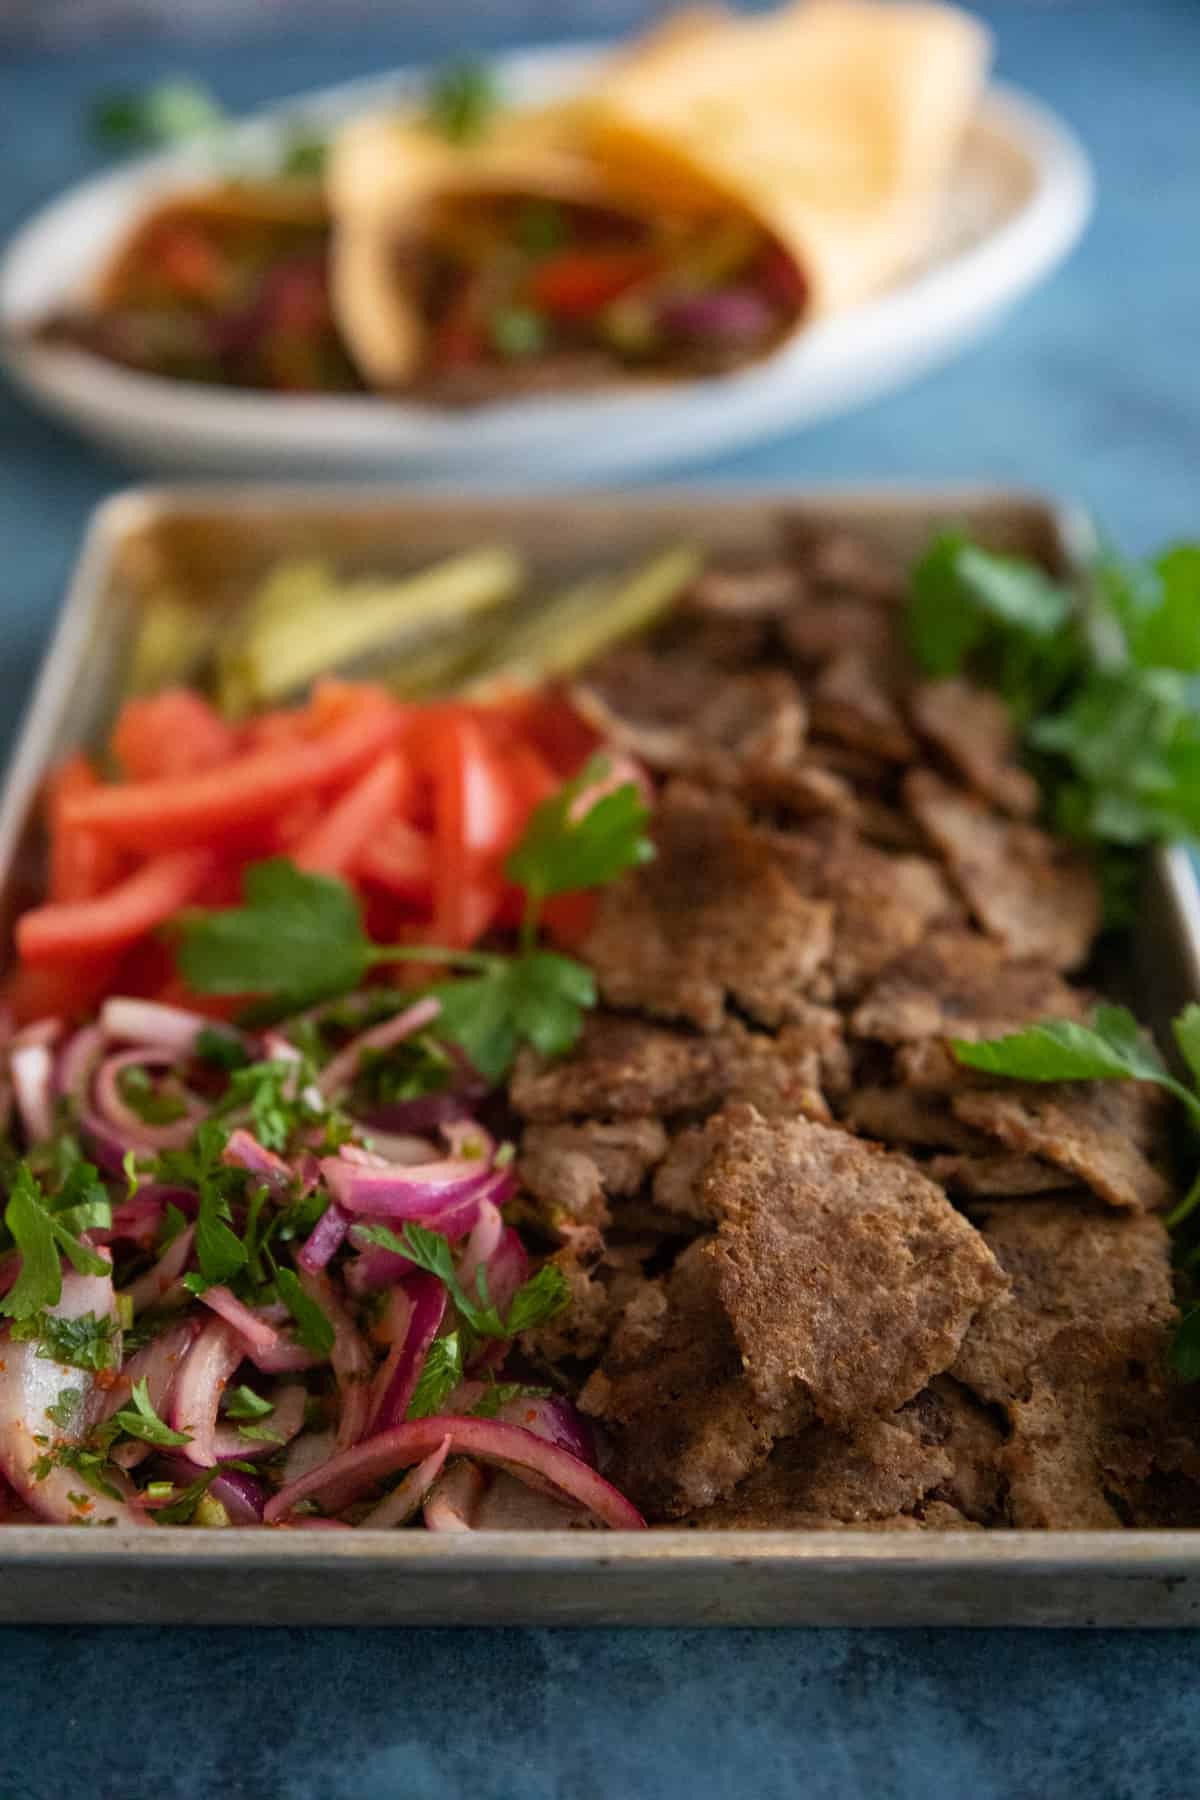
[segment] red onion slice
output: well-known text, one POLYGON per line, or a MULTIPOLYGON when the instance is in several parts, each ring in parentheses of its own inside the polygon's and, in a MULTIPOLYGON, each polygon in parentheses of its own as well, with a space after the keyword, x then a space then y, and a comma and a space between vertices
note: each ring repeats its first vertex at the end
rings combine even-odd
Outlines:
POLYGON ((427 1530, 438 1532, 472 1532, 485 1484, 484 1474, 472 1461, 460 1460, 453 1463, 433 1489, 424 1503, 423 1518, 427 1530))
MULTIPOLYGON (((33 1473, 52 1432, 70 1441, 85 1434, 92 1422, 98 1389, 90 1372, 62 1365, 40 1355, 37 1340, 14 1341, 6 1336, 0 1354, 0 1473, 39 1517, 52 1522, 140 1526, 145 1522, 136 1507, 128 1503, 132 1490, 117 1500, 88 1488, 75 1469, 53 1466, 41 1480, 33 1473), (71 1428, 52 1426, 46 1408, 70 1406, 72 1393, 79 1396, 71 1428)), ((110 1277, 82 1276, 70 1270, 63 1275, 61 1300, 47 1311, 60 1319, 77 1319, 89 1313, 99 1317, 116 1318, 116 1304, 110 1277)), ((125 1489, 124 1478, 114 1472, 110 1484, 125 1489)))
POLYGON ((121 1133, 132 1147, 157 1150, 186 1147, 204 1115, 204 1106, 194 1095, 180 1096, 186 1112, 170 1124, 148 1125, 120 1094, 120 1078, 124 1070, 135 1067, 171 1070, 180 1066, 176 1052, 152 1048, 141 1048, 116 1053, 105 1058, 96 1070, 93 1085, 96 1109, 101 1119, 121 1133))
POLYGON ((323 1365, 326 1359, 300 1345, 292 1336, 280 1335, 276 1344, 268 1349, 247 1349, 247 1356, 263 1374, 287 1374, 304 1372, 323 1365))
MULTIPOLYGON (((183 1362, 199 1330, 198 1322, 188 1319, 174 1324, 137 1352, 126 1362, 110 1387, 106 1389, 96 1414, 96 1422, 101 1423, 130 1404, 134 1384, 145 1379, 150 1402, 160 1418, 168 1416, 171 1396, 183 1362)), ((118 1446, 112 1458, 126 1469, 132 1467, 150 1453, 152 1446, 133 1441, 118 1446)))
POLYGON ((471 1233, 457 1269, 459 1283, 468 1294, 474 1294, 476 1275, 479 1269, 490 1262, 497 1252, 504 1234, 504 1224, 499 1209, 489 1200, 479 1201, 477 1221, 471 1233))
POLYGON ((395 1017, 363 1033, 348 1044, 326 1065, 319 1078, 320 1091, 328 1099, 350 1085, 357 1075, 365 1052, 388 1050, 423 1029, 437 1018, 441 1011, 441 1002, 430 996, 418 1001, 395 1017))
POLYGON ((170 1051, 180 1057, 190 1057, 194 1052, 197 1038, 202 1032, 216 1030, 249 1050, 251 1041, 233 1026, 215 1025, 213 1020, 186 1009, 159 1002, 116 995, 105 1001, 100 1010, 99 1025, 104 1037, 108 1040, 170 1051))
POLYGON ((595 1439, 590 1424, 567 1398, 557 1395, 541 1397, 518 1397, 501 1405, 496 1416, 505 1422, 517 1425, 558 1446, 595 1469, 597 1462, 595 1439))
POLYGON ((443 1322, 447 1304, 446 1288, 434 1275, 416 1273, 406 1281, 402 1290, 397 1290, 397 1306, 407 1303, 407 1322, 375 1379, 370 1390, 367 1420, 372 1433, 388 1430, 403 1422, 431 1345, 443 1322))
POLYGON ((71 1100, 80 1112, 88 1111, 91 1076, 104 1048, 104 1035, 99 1025, 93 1024, 81 1028, 72 1035, 60 1051, 56 1073, 56 1082, 59 1094, 71 1100))
POLYGON ((446 1436, 432 1453, 406 1475, 399 1485, 364 1518, 360 1521, 360 1528, 394 1528, 406 1524, 417 1512, 442 1471, 449 1451, 450 1441, 446 1436))
POLYGON ((443 1437, 450 1437, 452 1452, 507 1470, 519 1479, 546 1485, 614 1529, 644 1529, 646 1524, 634 1507, 610 1484, 578 1458, 522 1428, 502 1421, 441 1415, 405 1423, 336 1456, 320 1468, 284 1488, 268 1503, 263 1522, 274 1523, 286 1517, 301 1500, 320 1498, 330 1511, 339 1511, 386 1476, 422 1460, 439 1445, 443 1437))
POLYGON ((350 1228, 351 1218, 335 1202, 331 1202, 298 1252, 296 1260, 299 1267, 314 1273, 323 1270, 344 1241, 350 1228))
POLYGON ((273 1410, 260 1421, 248 1421, 251 1431, 260 1425, 273 1434, 270 1439, 247 1437, 235 1422, 222 1418, 214 1434, 213 1444, 217 1461, 242 1460, 250 1461, 275 1455, 281 1447, 292 1442, 302 1432, 307 1401, 307 1390, 299 1384, 287 1384, 275 1393, 273 1410))
POLYGON ((294 1172, 288 1163, 274 1152, 259 1144, 249 1131, 239 1127, 231 1133, 222 1153, 222 1160, 226 1165, 244 1169, 268 1186, 274 1194, 286 1195, 291 1189, 296 1178, 294 1172))
POLYGON ((279 1333, 223 1285, 215 1285, 206 1289, 199 1297, 201 1302, 223 1318, 238 1334, 243 1341, 246 1351, 270 1351, 279 1341, 279 1333))
POLYGON ((337 1428, 336 1445, 338 1451, 346 1450, 360 1439, 367 1426, 372 1358, 364 1341, 326 1274, 299 1269, 299 1279, 304 1290, 323 1310, 334 1329, 334 1342, 330 1358, 341 1401, 341 1414, 337 1428))
POLYGON ((433 1223, 439 1213, 465 1198, 477 1198, 494 1179, 485 1166, 449 1159, 413 1166, 389 1165, 371 1168, 341 1156, 323 1159, 320 1171, 338 1203, 348 1212, 388 1219, 397 1218, 433 1223))
POLYGON ((591 1518, 576 1507, 522 1483, 507 1473, 494 1471, 487 1483, 473 1515, 471 1528, 477 1531, 540 1531, 570 1529, 592 1524, 591 1518))
POLYGON ((151 1308, 173 1307, 190 1299, 187 1289, 183 1287, 180 1279, 189 1262, 195 1235, 195 1226, 188 1226, 169 1246, 154 1266, 138 1278, 124 1293, 136 1312, 151 1308))
POLYGON ((222 1319, 215 1318, 203 1327, 186 1358, 175 1385, 172 1404, 172 1424, 176 1430, 189 1433, 191 1441, 186 1448, 187 1460, 205 1469, 217 1463, 215 1441, 219 1404, 227 1383, 246 1356, 246 1347, 239 1335, 222 1319))
POLYGON ((13 1049, 10 1058, 10 1070, 17 1110, 25 1137, 30 1144, 41 1143, 54 1134, 54 1057, 49 1047, 42 1043, 24 1043, 13 1049))

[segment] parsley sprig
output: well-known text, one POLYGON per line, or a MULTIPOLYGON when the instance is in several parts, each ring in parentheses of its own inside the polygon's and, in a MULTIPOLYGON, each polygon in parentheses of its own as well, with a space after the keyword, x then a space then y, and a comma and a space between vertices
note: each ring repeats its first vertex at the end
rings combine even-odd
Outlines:
POLYGON ((913 570, 907 622, 910 647, 920 668, 935 678, 966 672, 997 690, 1009 706, 1027 760, 1039 779, 1050 824, 1074 841, 1104 847, 1103 872, 1108 895, 1129 895, 1130 849, 1143 844, 1200 835, 1200 720, 1189 691, 1189 678, 1200 672, 1200 545, 1180 545, 1147 564, 1128 563, 1106 553, 1075 584, 1057 582, 1028 560, 987 552, 956 530, 940 535, 913 570))
POLYGON ((516 1292, 506 1314, 502 1315, 489 1294, 485 1267, 476 1271, 474 1295, 463 1288, 456 1271, 453 1250, 445 1237, 414 1222, 407 1222, 400 1236, 382 1225, 356 1227, 354 1241, 372 1244, 403 1256, 444 1284, 466 1328, 476 1338, 510 1339, 557 1316, 571 1303, 566 1279, 556 1265, 547 1263, 516 1292))
POLYGON ((108 1274, 110 1265, 79 1235, 90 1229, 111 1227, 111 1202, 92 1165, 80 1162, 73 1164, 57 1194, 48 1196, 25 1161, 16 1169, 4 1215, 5 1228, 21 1258, 21 1269, 14 1284, 0 1302, 0 1313, 19 1322, 29 1321, 58 1304, 62 1291, 61 1251, 79 1273, 97 1276, 108 1274))
POLYGON ((526 892, 519 953, 375 943, 366 933, 357 899, 344 881, 300 870, 285 858, 268 859, 247 869, 241 908, 186 914, 180 929, 179 965, 190 986, 202 992, 260 996, 277 1016, 295 1012, 359 987, 374 966, 401 961, 446 965, 456 976, 431 988, 442 1003, 438 1032, 458 1043, 486 1078, 499 1081, 525 1041, 549 1056, 567 1051, 574 1043, 597 993, 591 972, 574 959, 536 945, 542 907, 555 894, 604 884, 654 855, 646 830, 649 814, 634 784, 623 784, 581 811, 580 802, 609 772, 604 758, 597 757, 534 812, 524 837, 509 856, 506 872, 526 892))
MULTIPOLYGON (((1175 1042, 1192 1085, 1175 1078, 1128 1008, 1112 1005, 1098 1006, 1089 1024, 1051 1019, 1040 1021, 1022 1031, 985 1041, 952 1040, 952 1050, 960 1063, 994 1077, 1036 1082, 1064 1082, 1126 1079, 1154 1083, 1173 1095, 1183 1108, 1194 1130, 1200 1133, 1200 1004, 1187 1005, 1171 1024, 1175 1042)), ((1170 1353, 1171 1366, 1187 1380, 1200 1379, 1200 1305, 1187 1312, 1177 1329, 1170 1353)), ((1178 1229, 1200 1209, 1200 1172, 1181 1201, 1167 1217, 1168 1227, 1178 1229)), ((1191 1266, 1200 1253, 1193 1247, 1186 1260, 1191 1266)))

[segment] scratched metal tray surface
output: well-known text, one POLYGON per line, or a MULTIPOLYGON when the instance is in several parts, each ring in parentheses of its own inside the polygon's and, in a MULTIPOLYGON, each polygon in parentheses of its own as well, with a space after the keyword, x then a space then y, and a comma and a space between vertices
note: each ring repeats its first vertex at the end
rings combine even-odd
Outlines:
MULTIPOLYGON (((434 1535, 414 1531, 322 1534, 154 1529, 136 1532, 0 1527, 0 1622, 251 1624, 606 1624, 1186 1626, 1200 1622, 1200 1532, 751 1533, 684 1532, 434 1535)), ((689 534, 717 550, 766 545, 781 509, 852 527, 906 557, 941 523, 962 521, 993 547, 1027 551, 1065 569, 1089 541, 1086 521, 1035 496, 984 489, 742 493, 686 491, 516 501, 400 498, 372 490, 163 488, 128 491, 96 512, 8 774, 0 812, 0 930, 36 892, 40 874, 35 802, 46 766, 68 749, 97 741, 115 711, 139 607, 148 591, 168 586, 219 605, 232 605, 280 555, 325 554, 342 568, 401 569, 451 549, 497 538, 521 546, 549 583, 594 560, 632 556, 667 537, 689 534)), ((1132 968, 1142 1009, 1160 1022, 1186 998, 1200 997, 1200 892, 1187 854, 1175 849, 1148 860, 1132 968)))

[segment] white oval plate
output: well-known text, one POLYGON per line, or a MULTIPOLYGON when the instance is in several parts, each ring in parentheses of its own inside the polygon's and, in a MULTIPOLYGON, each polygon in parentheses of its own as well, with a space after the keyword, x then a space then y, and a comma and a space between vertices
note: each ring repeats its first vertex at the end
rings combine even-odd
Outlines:
MULTIPOLYGON (((1092 177, 1085 151, 1066 126, 1040 105, 1013 91, 993 87, 982 103, 952 180, 933 253, 875 299, 808 328, 768 360, 740 374, 659 386, 506 402, 472 412, 441 412, 425 406, 373 396, 312 397, 247 394, 138 375, 72 350, 31 346, 11 334, 79 289, 139 211, 154 199, 212 174, 214 152, 193 150, 140 160, 74 188, 35 216, 11 242, 0 268, 0 339, 11 375, 41 406, 97 443, 141 465, 227 474, 348 476, 384 473, 414 481, 498 486, 569 485, 709 456, 836 415, 892 389, 952 356, 1060 263, 1078 238, 1092 207, 1092 177)), ((271 159, 285 120, 324 123, 421 87, 428 72, 416 69, 311 95, 274 107, 239 127, 220 152, 242 167, 271 159)), ((600 52, 594 47, 529 51, 497 59, 506 93, 535 101, 577 85, 600 52)))

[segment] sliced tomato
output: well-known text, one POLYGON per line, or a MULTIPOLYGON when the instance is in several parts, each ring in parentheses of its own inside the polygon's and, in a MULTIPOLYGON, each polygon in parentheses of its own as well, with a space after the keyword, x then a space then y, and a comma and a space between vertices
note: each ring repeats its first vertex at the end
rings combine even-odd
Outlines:
POLYGON ((237 734, 200 695, 185 689, 172 689, 150 697, 131 699, 125 703, 114 729, 112 747, 126 774, 135 781, 180 776, 210 769, 230 760, 238 750, 237 734))
POLYGON ((397 898, 415 905, 429 905, 433 894, 435 847, 431 837, 402 820, 392 819, 363 846, 354 865, 354 873, 373 882, 397 898))
POLYGON ((301 868, 340 875, 353 866, 360 853, 395 812, 404 779, 401 759, 395 752, 373 764, 291 848, 291 858, 301 868))
POLYGON ((515 842, 520 836, 532 812, 561 787, 561 780, 538 749, 530 743, 514 741, 503 754, 511 801, 510 842, 515 842))
POLYGON ((16 942, 21 959, 30 964, 76 963, 112 951, 121 950, 174 915, 193 899, 214 865, 210 851, 176 851, 153 859, 99 897, 76 902, 52 903, 25 912, 16 924, 16 942))
POLYGON ((49 839, 48 898, 53 901, 64 902, 88 899, 101 892, 118 878, 121 871, 121 852, 91 830, 64 824, 63 809, 74 796, 91 792, 101 785, 88 759, 81 754, 68 758, 52 776, 48 787, 46 808, 49 839))
POLYGON ((528 281, 528 297, 535 306, 558 317, 570 319, 586 318, 599 311, 653 273, 658 261, 654 253, 644 249, 626 249, 586 251, 565 251, 547 260, 535 269, 528 281))
POLYGON ((290 747, 264 748, 239 755, 220 767, 186 776, 111 785, 74 797, 64 805, 64 822, 96 830, 110 841, 149 851, 204 845, 247 830, 308 790, 325 791, 351 778, 394 745, 399 729, 399 711, 389 702, 369 699, 311 740, 290 747))
POLYGON ((476 718, 464 707, 451 706, 429 710, 419 744, 411 739, 414 752, 423 760, 433 786, 435 855, 433 889, 434 938, 456 948, 474 943, 479 931, 473 922, 481 909, 470 901, 471 884, 495 863, 508 844, 512 821, 512 798, 501 759, 476 718))

